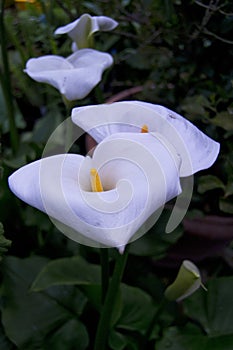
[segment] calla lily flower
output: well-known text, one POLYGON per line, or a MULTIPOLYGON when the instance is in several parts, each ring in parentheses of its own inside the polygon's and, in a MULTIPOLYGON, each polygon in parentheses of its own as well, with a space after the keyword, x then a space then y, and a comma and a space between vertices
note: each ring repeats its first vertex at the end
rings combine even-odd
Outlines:
POLYGON ((60 27, 56 29, 55 34, 68 34, 74 42, 76 47, 73 47, 74 51, 78 49, 88 48, 93 46, 93 34, 98 31, 109 31, 114 29, 119 23, 114 20, 105 16, 91 16, 88 14, 83 14, 81 17, 70 23, 64 26, 60 27))
POLYGON ((180 194, 181 190, 179 179, 180 156, 163 141, 149 133, 145 134, 119 133, 106 138, 96 147, 92 158, 73 154, 64 154, 51 156, 34 162, 21 168, 11 175, 9 179, 9 185, 14 194, 28 204, 48 214, 51 219, 64 234, 75 241, 87 245, 99 247, 117 247, 121 253, 126 244, 136 239, 145 232, 141 229, 146 221, 154 212, 162 207, 166 202, 180 194))
POLYGON ((72 109, 72 118, 73 122, 82 128, 87 132, 95 139, 97 143, 101 142, 104 138, 115 133, 124 132, 128 132, 137 133, 140 128, 145 125, 150 133, 166 140, 171 147, 174 147, 181 158, 180 177, 188 176, 200 170, 210 167, 214 162, 219 152, 219 144, 206 135, 190 122, 178 114, 162 106, 139 101, 125 101, 123 102, 117 102, 110 104, 106 104, 76 108, 72 109))
POLYGON ((174 282, 169 286, 167 288, 165 291, 165 296, 168 300, 173 301, 180 301, 186 298, 192 294, 201 286, 205 289, 201 281, 201 275, 199 269, 192 262, 188 260, 184 260, 180 268, 177 276, 174 282))
POLYGON ((39 82, 47 83, 58 89, 60 92, 67 100, 72 101, 81 99, 88 95, 93 88, 100 82, 103 71, 110 67, 113 62, 112 56, 106 53, 104 53, 91 49, 84 49, 76 52, 66 58, 60 56, 54 55, 41 56, 41 57, 29 59, 27 62, 25 72, 33 79, 39 82))

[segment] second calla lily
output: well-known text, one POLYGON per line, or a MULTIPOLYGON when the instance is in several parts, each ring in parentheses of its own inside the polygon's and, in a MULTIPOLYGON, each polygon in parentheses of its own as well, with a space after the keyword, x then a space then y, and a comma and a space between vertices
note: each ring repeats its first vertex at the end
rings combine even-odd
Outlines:
POLYGON ((200 170, 210 167, 216 159, 220 148, 219 144, 206 135, 190 122, 180 115, 162 106, 140 101, 126 101, 122 102, 117 102, 110 104, 106 104, 76 108, 72 110, 72 118, 73 122, 80 126, 94 138, 97 142, 101 142, 104 138, 114 134, 123 132, 134 133, 139 131, 142 125, 146 125, 147 130, 156 137, 162 139, 166 142, 168 147, 174 147, 181 158, 180 177, 190 176, 200 170))
POLYGON ((84 49, 76 52, 66 58, 60 56, 52 55, 43 56, 36 58, 29 59, 26 65, 25 71, 30 77, 38 82, 48 83, 59 90, 60 92, 67 100, 72 101, 81 99, 88 95, 93 88, 100 82, 103 72, 112 65, 113 61, 112 56, 106 53, 104 53, 91 49, 84 49))
POLYGON ((73 154, 64 154, 51 156, 34 162, 21 168, 11 175, 9 179, 9 186, 16 196, 30 205, 48 214, 62 232, 67 236, 77 242, 92 246, 109 247, 116 247, 122 252, 126 244, 140 236, 139 230, 149 217, 166 202, 180 194, 181 190, 179 179, 180 158, 175 149, 168 148, 164 142, 148 133, 127 133, 123 134, 116 134, 108 137, 96 147, 92 158, 73 154))

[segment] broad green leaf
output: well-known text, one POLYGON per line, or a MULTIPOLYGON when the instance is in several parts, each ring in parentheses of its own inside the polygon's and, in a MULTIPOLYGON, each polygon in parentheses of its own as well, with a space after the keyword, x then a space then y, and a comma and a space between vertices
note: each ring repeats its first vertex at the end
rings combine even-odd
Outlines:
POLYGON ((232 292, 233 286, 233 277, 221 277, 210 281, 207 286, 208 291, 199 290, 189 298, 183 302, 184 310, 189 319, 200 325, 199 327, 190 323, 183 327, 171 327, 166 330, 162 338, 155 346, 155 350, 210 350, 217 350, 221 349, 228 350, 232 350, 233 338, 233 322, 232 324, 233 314, 232 292))
POLYGON ((88 335, 87 331, 85 327, 79 320, 71 319, 66 323, 59 328, 52 336, 49 335, 46 341, 44 349, 47 350, 55 349, 58 350, 72 350, 76 349, 83 350, 87 348, 89 342, 88 335))
POLYGON ((112 331, 110 334, 109 339, 109 344, 111 348, 111 349, 116 350, 124 350, 127 344, 127 340, 125 336, 120 333, 112 331))
MULTIPOLYGON (((77 317, 81 314, 86 303, 86 298, 79 290, 71 286, 56 286, 49 289, 42 293, 30 292, 30 286, 38 272, 48 263, 46 258, 34 256, 26 259, 21 259, 14 257, 8 257, 4 259, 2 266, 3 280, 1 292, 4 302, 2 306, 2 321, 6 334, 9 338, 18 348, 26 350, 39 349, 45 349, 48 337, 52 340, 54 335, 54 342, 59 335, 61 344, 67 338, 71 328, 77 329, 81 327, 80 331, 83 335, 83 344, 87 344, 87 333, 83 330, 85 325, 81 325, 77 317), (73 321, 70 326, 71 319, 73 321)), ((72 349, 72 338, 66 346, 67 349, 72 349)))
POLYGON ((160 341, 156 342, 155 350, 221 350, 232 350, 233 339, 233 335, 222 336, 212 337, 212 338, 207 336, 196 327, 191 325, 192 326, 185 327, 179 329, 175 327, 171 327, 166 330, 163 337, 160 341))
POLYGON ((153 317, 156 310, 152 298, 145 292, 138 288, 129 286, 122 283, 121 287, 122 309, 121 315, 117 322, 116 327, 120 329, 124 329, 133 331, 137 331, 141 333, 144 333, 148 327, 153 317))
POLYGON ((1 324, 0 326, 0 349, 3 350, 14 350, 15 348, 13 344, 9 340, 6 336, 3 328, 1 324))
POLYGON ((233 277, 223 277, 211 280, 207 285, 208 291, 199 290, 189 298, 184 301, 185 312, 187 316, 199 322, 205 330, 208 335, 212 337, 216 336, 229 335, 233 335, 233 306, 232 299, 233 281, 233 277))
MULTIPOLYGON (((56 108, 55 108, 51 111, 47 112, 47 114, 42 118, 38 119, 33 130, 32 139, 33 142, 40 143, 46 142, 52 133, 56 128, 58 126, 59 126, 62 121, 61 112, 56 108)), ((61 139, 60 142, 63 143, 63 139, 61 139)))
POLYGON ((206 108, 210 108, 211 106, 210 102, 208 100, 205 96, 201 95, 195 95, 191 97, 187 97, 183 102, 181 107, 188 116, 192 118, 190 119, 202 119, 206 114, 206 108))
POLYGON ((202 194, 206 192, 207 191, 212 190, 218 188, 225 189, 225 186, 221 180, 217 177, 213 175, 204 175, 206 176, 201 176, 198 181, 198 192, 202 194))
POLYGON ((51 286, 58 285, 83 285, 96 284, 100 283, 100 270, 99 266, 87 263, 86 261, 79 256, 74 257, 70 257, 58 259, 50 262, 42 269, 33 283, 31 289, 34 291, 40 291, 45 289, 51 286))
POLYGON ((224 111, 217 114, 216 117, 212 118, 211 121, 213 124, 222 128, 227 131, 229 131, 233 130, 233 114, 227 111, 224 111))
POLYGON ((137 350, 139 349, 138 344, 136 337, 129 336, 125 334, 120 334, 122 333, 112 331, 110 334, 109 339, 109 345, 112 350, 123 350, 127 349, 132 350, 137 350))

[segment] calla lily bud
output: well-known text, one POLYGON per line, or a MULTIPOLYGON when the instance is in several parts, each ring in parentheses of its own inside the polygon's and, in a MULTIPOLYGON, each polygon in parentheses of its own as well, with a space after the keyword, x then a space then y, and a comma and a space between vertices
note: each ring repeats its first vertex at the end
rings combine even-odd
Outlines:
POLYGON ((201 281, 201 277, 199 269, 190 261, 188 260, 184 260, 180 268, 177 276, 174 282, 170 285, 169 285, 165 291, 165 296, 168 300, 173 301, 179 301, 189 296, 195 292, 202 284, 201 281))

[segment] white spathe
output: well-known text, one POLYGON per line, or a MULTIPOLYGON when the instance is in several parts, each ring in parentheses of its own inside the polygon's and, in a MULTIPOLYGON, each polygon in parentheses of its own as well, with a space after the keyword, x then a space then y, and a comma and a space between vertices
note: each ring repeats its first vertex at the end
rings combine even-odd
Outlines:
POLYGON ((72 101, 81 99, 88 95, 93 88, 100 82, 103 72, 112 65, 113 59, 111 55, 91 49, 82 49, 65 58, 57 55, 49 55, 36 58, 32 58, 27 61, 25 72, 33 79, 38 82, 47 83, 58 89, 62 95, 64 95, 67 100, 72 101))
POLYGON ((219 144, 206 135, 190 122, 180 115, 162 106, 140 101, 126 101, 122 102, 117 102, 110 104, 106 104, 76 108, 72 109, 72 119, 74 123, 78 125, 91 135, 97 142, 101 142, 106 137, 112 134, 122 132, 130 132, 134 133, 139 131, 145 123, 148 127, 150 132, 165 139, 174 147, 181 158, 180 176, 183 177, 191 175, 200 170, 210 167, 214 162, 219 152, 220 146, 219 144))
POLYGON ((179 173, 180 159, 176 152, 171 152, 164 143, 150 134, 136 134, 126 133, 112 135, 99 144, 94 151, 93 158, 70 154, 62 154, 41 159, 21 168, 11 175, 9 179, 9 185, 14 194, 28 204, 48 214, 51 219, 64 234, 77 242, 92 246, 111 247, 117 247, 121 252, 129 241, 139 237, 134 235, 152 214, 169 200, 180 194, 181 190, 179 179, 179 173), (90 180, 90 168, 96 168, 100 176, 104 190, 103 192, 92 192, 90 180))
POLYGON ((105 16, 91 16, 88 14, 83 14, 81 17, 70 23, 64 26, 57 28, 54 33, 57 35, 60 34, 68 34, 76 45, 75 50, 85 48, 92 47, 92 37, 95 32, 100 31, 109 31, 114 29, 119 23, 109 17, 105 16))

